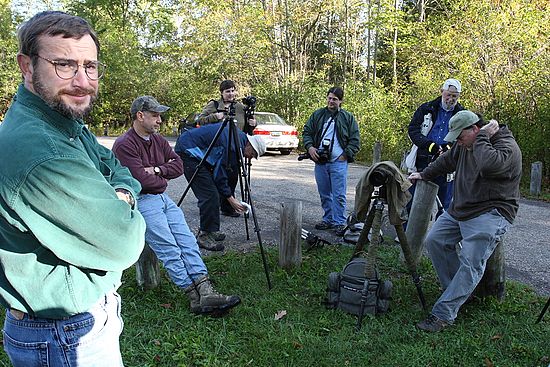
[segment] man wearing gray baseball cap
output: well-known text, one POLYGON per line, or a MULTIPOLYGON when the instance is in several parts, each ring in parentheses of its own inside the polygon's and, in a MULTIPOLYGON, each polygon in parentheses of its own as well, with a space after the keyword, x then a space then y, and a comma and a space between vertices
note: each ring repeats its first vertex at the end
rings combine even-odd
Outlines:
POLYGON ((198 314, 212 314, 221 315, 240 303, 240 298, 234 295, 228 296, 218 293, 211 284, 206 266, 203 262, 196 238, 190 231, 182 211, 165 192, 169 181, 183 175, 183 164, 181 158, 175 153, 166 139, 158 133, 162 122, 161 113, 166 112, 170 107, 162 105, 152 96, 142 96, 135 99, 130 109, 133 126, 123 135, 118 138, 113 146, 113 151, 122 164, 129 169, 133 177, 141 183, 142 188, 136 205, 146 221, 145 241, 163 264, 172 281, 189 296, 191 312, 198 314))
POLYGON ((437 219, 426 238, 425 244, 439 279, 443 292, 434 305, 428 318, 418 323, 417 328, 430 332, 438 332, 453 323, 461 306, 472 294, 482 277, 485 270, 486 262, 493 252, 500 239, 506 232, 514 221, 518 209, 519 189, 522 156, 520 149, 508 127, 492 120, 487 125, 480 116, 466 109, 455 114, 449 121, 449 131, 445 137, 445 141, 456 142, 451 149, 443 154, 421 172, 412 173, 409 178, 412 182, 419 179, 430 180, 456 170, 453 197, 448 210, 437 219))

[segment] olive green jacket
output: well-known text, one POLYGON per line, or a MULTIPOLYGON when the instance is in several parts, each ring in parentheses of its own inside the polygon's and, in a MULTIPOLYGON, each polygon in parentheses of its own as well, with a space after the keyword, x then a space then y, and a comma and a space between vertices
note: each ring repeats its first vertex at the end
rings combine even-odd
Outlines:
MULTIPOLYGON (((358 125, 353 115, 349 112, 340 108, 335 117, 336 136, 340 145, 343 149, 347 158, 348 162, 354 162, 356 153, 360 150, 360 137, 358 125)), ((312 147, 318 148, 321 142, 323 126, 332 113, 325 107, 315 111, 310 117, 304 127, 303 134, 303 143, 306 150, 312 147)))

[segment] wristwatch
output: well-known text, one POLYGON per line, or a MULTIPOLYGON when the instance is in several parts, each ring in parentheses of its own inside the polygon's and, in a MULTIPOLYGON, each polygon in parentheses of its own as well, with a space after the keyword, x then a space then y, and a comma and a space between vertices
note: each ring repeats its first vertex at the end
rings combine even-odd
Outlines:
POLYGON ((154 174, 158 176, 159 174, 160 176, 161 172, 160 168, 155 166, 154 169, 154 174))

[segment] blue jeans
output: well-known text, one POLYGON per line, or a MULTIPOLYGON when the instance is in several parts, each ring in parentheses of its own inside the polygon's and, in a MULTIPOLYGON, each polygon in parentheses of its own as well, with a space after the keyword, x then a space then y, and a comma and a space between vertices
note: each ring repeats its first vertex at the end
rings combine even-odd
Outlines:
POLYGON ((200 253, 195 236, 191 232, 185 220, 183 212, 166 194, 143 194, 138 197, 138 208, 146 223, 145 241, 155 253, 165 268, 172 281, 179 287, 184 289, 190 286, 194 281, 208 273, 200 253))
POLYGON ((123 328, 123 322, 120 315, 121 304, 119 295, 114 291, 107 294, 87 312, 81 313, 61 320, 34 318, 26 314, 20 319, 7 310, 4 324, 3 339, 4 348, 14 367, 82 366, 89 367, 118 367, 123 366, 119 344, 119 337, 123 328))
POLYGON ((433 306, 432 313, 439 318, 451 323, 455 320, 459 309, 475 289, 482 277, 485 270, 486 262, 493 252, 501 238, 511 225, 497 210, 493 209, 489 212, 483 214, 469 220, 458 221, 445 211, 437 220, 426 237, 425 244, 443 289, 443 293, 433 306))
POLYGON ((323 221, 335 225, 346 225, 346 203, 347 177, 348 161, 337 161, 324 164, 315 164, 315 177, 322 207, 324 211, 323 221))

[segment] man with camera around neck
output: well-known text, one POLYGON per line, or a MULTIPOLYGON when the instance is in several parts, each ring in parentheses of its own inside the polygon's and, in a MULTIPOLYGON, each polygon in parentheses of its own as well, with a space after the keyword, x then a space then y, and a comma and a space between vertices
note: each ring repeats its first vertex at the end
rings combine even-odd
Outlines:
MULTIPOLYGON (((197 123, 203 125, 221 122, 228 117, 230 110, 231 104, 233 104, 235 114, 234 119, 235 124, 239 129, 247 134, 252 135, 252 132, 256 126, 256 121, 253 116, 245 122, 246 113, 245 112, 246 106, 242 103, 236 100, 238 93, 236 87, 235 82, 231 80, 225 80, 220 83, 219 89, 220 93, 220 100, 213 99, 209 101, 197 119, 197 123)), ((239 213, 235 211, 228 201, 222 196, 220 196, 220 210, 223 215, 231 217, 239 217, 239 213)), ((233 197, 238 179, 238 172, 229 172, 228 181, 233 197)))
POLYGON ((158 133, 162 120, 161 114, 167 111, 170 107, 162 105, 152 96, 140 96, 133 101, 130 111, 133 125, 126 133, 117 138, 113 146, 113 151, 122 164, 128 167, 134 178, 141 183, 142 189, 137 201, 138 208, 146 222, 145 240, 163 264, 170 278, 189 298, 191 311, 196 314, 213 314, 220 315, 240 303, 240 298, 234 295, 226 296, 217 292, 211 284, 206 266, 202 260, 195 236, 190 231, 182 211, 165 192, 169 181, 180 176, 183 172, 183 162, 173 150, 166 139, 158 133))
POLYGON ((322 221, 314 225, 316 229, 325 230, 334 228, 337 235, 343 235, 346 223, 346 198, 348 162, 353 162, 354 158, 360 147, 360 137, 358 125, 353 115, 341 107, 344 93, 341 87, 331 87, 327 93, 327 106, 317 110, 310 116, 303 130, 303 142, 309 156, 315 163, 315 177, 324 213, 322 221))

